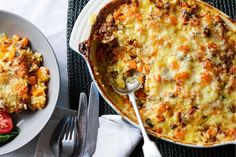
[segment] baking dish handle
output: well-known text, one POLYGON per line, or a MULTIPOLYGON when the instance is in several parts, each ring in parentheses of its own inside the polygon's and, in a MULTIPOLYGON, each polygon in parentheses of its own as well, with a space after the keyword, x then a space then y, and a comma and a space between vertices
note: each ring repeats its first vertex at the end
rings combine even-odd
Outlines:
POLYGON ((88 44, 89 44, 88 40, 84 41, 83 42, 79 44, 79 52, 83 57, 87 57, 89 52, 89 48, 88 44))
POLYGON ((85 39, 81 38, 81 36, 77 34, 81 34, 81 22, 79 22, 79 18, 78 18, 75 23, 72 30, 70 37, 69 43, 69 47, 80 55, 84 58, 87 58, 88 55, 87 46, 89 42, 86 39, 88 39, 88 37, 84 37, 85 39))

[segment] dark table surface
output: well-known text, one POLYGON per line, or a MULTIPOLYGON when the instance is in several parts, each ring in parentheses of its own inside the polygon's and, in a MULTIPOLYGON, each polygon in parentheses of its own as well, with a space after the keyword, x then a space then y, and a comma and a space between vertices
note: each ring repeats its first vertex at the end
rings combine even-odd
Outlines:
MULTIPOLYGON (((68 0, 68 10, 67 33, 67 44, 68 48, 67 51, 68 71, 69 89, 70 107, 73 109, 77 109, 78 102, 80 92, 86 92, 88 95, 91 79, 87 67, 83 59, 76 53, 69 48, 68 44, 70 36, 74 23, 78 16, 81 11, 88 1, 89 0, 68 0)), ((178 145, 171 143, 152 137, 150 138, 155 141, 163 156, 164 157, 236 157, 236 149, 235 145, 222 146, 214 148, 200 148, 202 149, 195 148, 191 148, 178 145)), ((236 20, 236 0, 204 0, 208 3, 218 8, 225 13, 235 20, 236 20)), ((116 114, 114 110, 101 98, 100 107, 100 115, 107 114, 116 114)), ((142 150, 142 145, 143 141, 141 141, 135 149, 131 155, 131 157, 143 157, 142 150)))

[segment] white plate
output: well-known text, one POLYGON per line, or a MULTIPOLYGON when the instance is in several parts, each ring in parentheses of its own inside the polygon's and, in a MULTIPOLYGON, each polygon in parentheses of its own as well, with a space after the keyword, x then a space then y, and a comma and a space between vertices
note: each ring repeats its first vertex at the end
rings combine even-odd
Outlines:
POLYGON ((49 67, 50 77, 48 95, 48 100, 47 105, 44 109, 40 111, 30 112, 24 112, 17 114, 16 119, 19 125, 20 130, 20 134, 14 139, 10 142, 0 147, 0 155, 2 155, 13 151, 23 146, 33 139, 43 128, 47 122, 50 118, 55 108, 59 92, 60 82, 60 78, 58 66, 56 58, 52 48, 47 40, 41 32, 32 24, 26 20, 18 16, 4 11, 0 11, 0 33, 6 33, 10 38, 13 34, 17 34, 24 38, 24 36, 28 37, 31 44, 33 50, 38 52, 43 55, 44 62, 44 66, 49 67))

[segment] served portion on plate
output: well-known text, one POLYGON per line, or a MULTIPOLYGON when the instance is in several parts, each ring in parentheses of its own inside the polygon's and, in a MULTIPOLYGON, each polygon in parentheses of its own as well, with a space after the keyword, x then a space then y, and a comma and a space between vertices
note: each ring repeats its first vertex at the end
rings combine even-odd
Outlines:
POLYGON ((171 140, 189 144, 211 145, 228 141, 235 141, 236 137, 236 25, 234 21, 220 11, 201 1, 189 0, 113 0, 104 7, 99 13, 92 27, 90 36, 88 40, 80 44, 80 52, 87 58, 94 76, 103 95, 124 114, 136 122, 132 107, 126 96, 122 96, 115 93, 111 87, 109 79, 112 79, 115 84, 121 88, 125 86, 124 79, 135 71, 137 71, 141 74, 139 79, 142 83, 143 87, 135 93, 139 104, 139 109, 143 119, 149 132, 156 136, 171 140))
POLYGON ((46 104, 47 100, 46 92, 47 90, 47 84, 50 77, 48 68, 43 66, 43 58, 41 54, 32 50, 30 46, 30 43, 27 37, 22 38, 14 34, 12 38, 8 38, 6 34, 1 34, 0 37, 0 144, 4 144, 13 138, 19 133, 19 129, 15 125, 12 120, 13 113, 20 114, 21 111, 29 109, 33 110, 39 110, 44 108, 46 104))

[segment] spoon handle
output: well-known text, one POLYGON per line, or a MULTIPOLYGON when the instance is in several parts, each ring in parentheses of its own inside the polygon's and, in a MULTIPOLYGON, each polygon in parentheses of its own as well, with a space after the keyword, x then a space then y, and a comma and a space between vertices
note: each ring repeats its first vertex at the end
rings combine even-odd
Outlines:
POLYGON ((142 134, 144 138, 145 139, 149 139, 149 138, 145 130, 141 117, 138 109, 137 106, 135 98, 134 92, 131 92, 129 95, 128 93, 129 99, 131 102, 133 107, 138 121, 142 134))
POLYGON ((147 134, 142 121, 136 102, 134 92, 132 92, 128 94, 129 98, 129 99, 131 102, 135 112, 140 128, 143 136, 144 142, 144 144, 142 148, 144 153, 144 156, 147 157, 162 157, 155 143, 150 140, 147 134))
POLYGON ((155 143, 149 139, 150 140, 146 140, 146 142, 144 139, 144 144, 142 148, 144 155, 144 157, 162 157, 162 156, 155 143))

